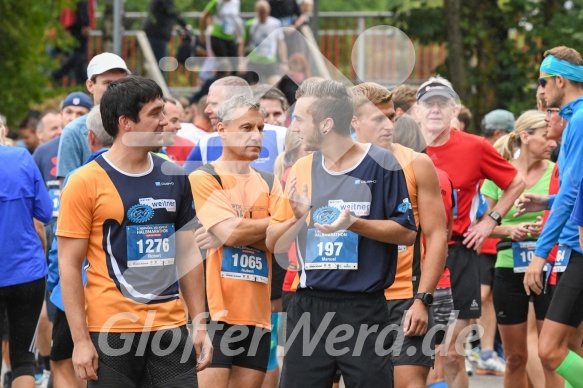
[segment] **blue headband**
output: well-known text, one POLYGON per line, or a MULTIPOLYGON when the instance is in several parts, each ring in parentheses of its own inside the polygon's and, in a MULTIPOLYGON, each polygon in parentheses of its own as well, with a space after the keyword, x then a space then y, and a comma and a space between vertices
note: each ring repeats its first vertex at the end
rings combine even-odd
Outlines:
POLYGON ((575 65, 568 62, 564 60, 560 60, 552 55, 548 55, 543 61, 540 66, 540 71, 548 73, 552 75, 560 75, 565 78, 574 81, 579 82, 583 82, 583 66, 579 65, 575 65))

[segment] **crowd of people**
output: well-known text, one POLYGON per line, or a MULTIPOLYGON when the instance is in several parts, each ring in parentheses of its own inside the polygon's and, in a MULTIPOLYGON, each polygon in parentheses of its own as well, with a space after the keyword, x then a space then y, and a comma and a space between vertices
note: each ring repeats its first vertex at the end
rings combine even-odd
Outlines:
MULTIPOLYGON (((188 57, 206 57, 198 78, 203 83, 213 76, 213 71, 219 67, 216 61, 226 60, 228 65, 222 67, 227 68, 229 73, 242 75, 250 83, 266 82, 269 78, 284 77, 282 90, 289 96, 284 89, 296 85, 288 78, 302 76, 304 64, 307 60, 305 56, 306 47, 301 32, 308 24, 314 0, 257 0, 254 6, 255 15, 247 20, 241 17, 241 5, 239 0, 211 0, 205 3, 197 26, 192 27, 182 15, 174 0, 150 0, 147 6, 147 14, 141 26, 124 27, 141 29, 145 33, 156 63, 172 54, 183 66, 188 57), (180 42, 171 52, 170 45, 174 35, 179 37, 180 42)), ((46 30, 47 55, 61 64, 49 74, 54 85, 84 85, 88 54, 92 55, 90 42, 91 32, 98 24, 95 8, 95 1, 74 0, 60 11, 59 23, 64 35, 55 26, 46 30)), ((208 91, 208 84, 200 90, 208 91)), ((197 102, 200 97, 193 97, 197 102)))
MULTIPOLYGON (((583 247, 582 142, 583 57, 574 49, 562 46, 544 52, 534 109, 515 114, 498 108, 483 117, 480 137, 466 132, 472 118, 447 80, 437 75, 418 86, 404 85, 392 90, 370 81, 353 86, 309 76, 292 80, 296 88, 293 98, 266 80, 275 74, 274 62, 257 60, 259 79, 250 80, 219 70, 195 100, 165 97, 156 82, 132 74, 123 59, 109 52, 94 56, 87 66, 86 91, 68 94, 58 108, 24 118, 16 138, 0 122, 0 176, 6 183, 0 191, 0 231, 5 242, 0 281, 0 314, 5 386, 104 387, 333 387, 342 379, 346 387, 468 387, 471 373, 500 375, 506 387, 583 387, 583 337, 583 247)), ((269 2, 257 2, 258 17, 243 27, 256 50, 268 40, 271 55, 287 57, 286 35, 271 34, 284 23, 268 16, 269 2)), ((214 50, 237 54, 227 40, 238 1, 211 1, 204 12, 214 15, 210 40, 214 50)))

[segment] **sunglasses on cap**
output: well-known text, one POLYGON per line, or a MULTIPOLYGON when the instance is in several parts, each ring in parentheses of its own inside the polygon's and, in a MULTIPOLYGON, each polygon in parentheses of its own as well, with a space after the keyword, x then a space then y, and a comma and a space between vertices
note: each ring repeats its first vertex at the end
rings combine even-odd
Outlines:
POLYGON ((557 76, 558 75, 548 75, 546 76, 540 77, 538 81, 540 86, 544 88, 546 85, 548 81, 546 80, 557 76))

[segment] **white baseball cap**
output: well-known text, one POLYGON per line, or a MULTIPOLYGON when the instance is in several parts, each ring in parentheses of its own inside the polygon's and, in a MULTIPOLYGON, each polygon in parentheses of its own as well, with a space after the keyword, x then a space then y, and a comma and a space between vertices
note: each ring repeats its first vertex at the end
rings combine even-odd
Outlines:
POLYGON ((94 76, 102 74, 110 70, 114 69, 118 69, 125 70, 127 74, 131 74, 125 62, 122 58, 115 54, 106 52, 94 56, 87 67, 87 78, 91 80, 94 76))

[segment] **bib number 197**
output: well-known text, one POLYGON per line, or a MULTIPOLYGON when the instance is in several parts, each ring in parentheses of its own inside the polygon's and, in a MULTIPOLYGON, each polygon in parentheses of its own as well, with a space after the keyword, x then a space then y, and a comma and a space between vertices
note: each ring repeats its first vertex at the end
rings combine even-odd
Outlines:
POLYGON ((320 242, 317 244, 319 253, 319 256, 339 256, 342 249, 343 243, 341 242, 333 242, 330 241, 326 242, 320 242))

